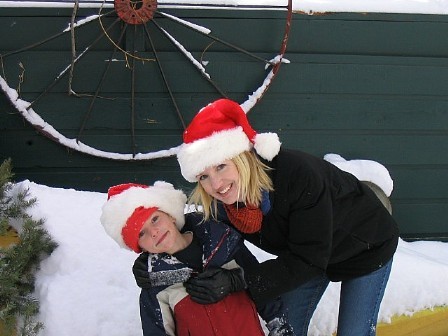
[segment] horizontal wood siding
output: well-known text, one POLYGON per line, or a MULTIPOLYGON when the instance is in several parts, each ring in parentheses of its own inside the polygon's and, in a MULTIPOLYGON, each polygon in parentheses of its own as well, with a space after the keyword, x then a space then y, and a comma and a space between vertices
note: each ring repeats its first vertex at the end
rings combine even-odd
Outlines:
MULTIPOLYGON (((248 115, 256 130, 278 132, 284 146, 303 150, 321 157, 328 153, 336 153, 347 159, 366 159, 378 161, 388 168, 394 181, 394 188, 391 198, 394 216, 399 223, 402 236, 406 238, 448 239, 448 79, 448 17, 435 15, 365 14, 345 13, 311 16, 294 13, 286 57, 291 63, 281 65, 279 74, 264 97, 248 115)), ((4 95, 0 95, 0 160, 11 156, 17 180, 27 179, 52 186, 105 192, 110 185, 128 181, 151 183, 159 178, 170 181, 188 191, 193 186, 183 180, 174 157, 138 162, 116 161, 94 157, 67 149, 40 134, 17 114, 4 95)), ((172 105, 163 82, 147 79, 154 75, 155 61, 136 62, 135 143, 129 133, 132 117, 129 112, 131 72, 122 71, 126 59, 118 54, 119 62, 112 62, 101 91, 105 98, 98 101, 80 140, 107 151, 126 152, 132 145, 137 152, 152 152, 173 147, 181 143, 182 123, 172 105)), ((75 138, 108 59, 112 56, 110 42, 101 39, 82 60, 76 70, 73 89, 83 97, 76 99, 67 95, 67 79, 61 80, 34 107, 44 119, 69 138, 75 138)), ((285 24, 284 12, 227 11, 206 11, 196 10, 175 13, 210 28, 217 35, 268 59, 278 53, 285 24)), ((266 75, 262 65, 234 51, 215 44, 204 53, 204 46, 211 42, 200 36, 193 38, 181 28, 167 21, 162 21, 165 27, 185 41, 196 58, 201 59, 202 53, 209 62, 207 69, 230 97, 241 102, 260 86, 266 75)), ((20 87, 23 97, 33 102, 71 61, 70 39, 68 35, 35 49, 11 55, 3 59, 3 72, 12 88, 20 87), (26 80, 20 84, 18 78, 22 72, 26 80)), ((52 35, 66 27, 70 19, 71 10, 3 9, 0 13, 0 53, 3 54, 52 35)), ((176 49, 160 36, 153 36, 168 77, 176 79, 169 83, 176 96, 184 121, 188 123, 199 108, 219 96, 211 85, 202 79, 195 70, 176 49)), ((133 38, 129 31, 123 44, 128 48, 132 42, 150 51, 144 36, 133 38)), ((94 23, 84 26, 82 36, 97 36, 102 30, 94 23)), ((89 42, 79 39, 78 51, 87 46, 89 42)), ((149 59, 155 55, 143 52, 138 56, 149 59)), ((80 15, 91 15, 95 10, 82 10, 80 15)), ((106 17, 103 23, 110 24, 114 18, 106 17)), ((112 30, 111 35, 115 40, 119 31, 112 30)))

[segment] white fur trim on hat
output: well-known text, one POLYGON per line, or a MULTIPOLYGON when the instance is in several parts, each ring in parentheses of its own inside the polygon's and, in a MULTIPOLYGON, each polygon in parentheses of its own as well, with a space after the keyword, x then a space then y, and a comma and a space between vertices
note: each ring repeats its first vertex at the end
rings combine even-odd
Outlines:
POLYGON ((137 187, 132 187, 122 192, 111 197, 102 207, 102 214, 100 220, 105 230, 121 247, 128 248, 125 243, 122 236, 122 228, 126 225, 127 219, 131 216, 135 209, 142 206, 146 208, 150 208, 155 207, 175 218, 179 231, 185 223, 184 211, 187 198, 185 194, 180 190, 175 190, 172 184, 162 181, 156 181, 154 185, 147 188, 137 187))
POLYGON ((244 151, 248 151, 252 148, 252 144, 239 125, 236 128, 213 133, 211 136, 199 139, 191 143, 186 143, 182 144, 177 155, 182 174, 187 181, 192 182, 197 182, 196 176, 209 167, 220 164, 224 161, 235 157, 244 151))

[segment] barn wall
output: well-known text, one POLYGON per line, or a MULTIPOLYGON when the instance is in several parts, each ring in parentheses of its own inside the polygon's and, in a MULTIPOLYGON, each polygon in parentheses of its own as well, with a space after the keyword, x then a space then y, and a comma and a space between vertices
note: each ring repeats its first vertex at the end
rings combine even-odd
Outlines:
MULTIPOLYGON (((338 153, 346 159, 367 159, 377 161, 387 167, 394 181, 394 190, 391 197, 394 217, 399 221, 402 237, 444 239, 448 237, 448 88, 448 17, 433 15, 366 14, 344 13, 312 16, 294 13, 286 57, 291 63, 283 64, 277 77, 264 97, 248 115, 256 130, 277 131, 285 147, 301 149, 321 157, 328 153, 338 153)), ((175 158, 162 158, 141 162, 119 161, 95 157, 67 149, 39 133, 25 121, 9 103, 5 95, 0 94, 0 159, 12 157, 16 180, 27 179, 51 186, 104 192, 109 185, 129 181, 150 183, 157 179, 169 180, 187 190, 192 187, 181 178, 175 158)), ((268 55, 278 50, 285 16, 278 13, 196 11, 183 14, 208 25, 236 43, 268 55)), ((67 25, 71 14, 69 10, 3 9, 0 13, 0 54, 5 53, 54 33, 67 25)), ((66 38, 35 50, 7 57, 8 75, 12 83, 20 72, 19 61, 26 65, 25 76, 21 91, 36 98, 54 76, 44 76, 70 61, 70 39, 66 38)), ((120 150, 129 139, 125 132, 129 127, 122 114, 113 113, 117 106, 129 104, 128 90, 129 73, 124 78, 116 68, 104 88, 123 99, 105 103, 103 112, 96 116, 84 137, 110 150, 120 150)), ((179 74, 173 86, 187 123, 198 109, 217 96, 207 85, 193 79, 176 57, 176 52, 166 45, 164 57, 170 60, 171 77, 179 74)), ((241 102, 264 79, 252 65, 232 52, 224 53, 214 49, 217 64, 226 69, 221 73, 233 98, 241 102)), ((159 113, 154 117, 158 121, 136 129, 137 151, 157 151, 180 143, 182 127, 173 113, 159 113)), ((63 93, 67 87, 59 83, 46 101, 40 103, 48 113, 45 118, 53 122, 68 135, 75 136, 80 118, 63 93)), ((166 95, 160 87, 148 87, 139 92, 141 106, 157 106, 157 112, 170 109, 166 95)), ((100 76, 96 60, 108 57, 110 47, 102 41, 83 68, 84 78, 100 76)), ((89 81, 76 83, 79 90, 90 91, 96 89, 89 81)), ((202 43, 192 41, 192 49, 201 51, 202 43)), ((91 14, 88 9, 79 15, 91 14)))

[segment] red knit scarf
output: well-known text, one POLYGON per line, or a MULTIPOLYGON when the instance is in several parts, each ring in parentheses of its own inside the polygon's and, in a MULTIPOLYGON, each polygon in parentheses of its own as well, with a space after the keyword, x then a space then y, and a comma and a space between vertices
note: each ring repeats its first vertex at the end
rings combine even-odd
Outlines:
POLYGON ((229 205, 225 204, 224 207, 226 211, 228 217, 231 223, 240 231, 244 233, 253 233, 258 232, 261 228, 263 214, 260 208, 248 206, 244 207, 237 207, 233 205, 229 205))

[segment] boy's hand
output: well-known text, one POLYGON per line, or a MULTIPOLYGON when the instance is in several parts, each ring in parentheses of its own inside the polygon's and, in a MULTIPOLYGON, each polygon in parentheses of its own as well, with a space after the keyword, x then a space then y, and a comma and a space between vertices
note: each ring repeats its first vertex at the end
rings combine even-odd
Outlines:
POLYGON ((151 287, 149 278, 148 265, 148 255, 147 253, 143 253, 139 255, 139 256, 135 261, 133 267, 133 272, 137 285, 141 288, 147 288, 151 287))
POLYGON ((208 304, 215 303, 221 300, 230 293, 243 290, 247 287, 243 274, 243 270, 241 268, 237 268, 229 270, 222 268, 210 268, 194 277, 192 277, 183 284, 190 295, 193 301, 202 304, 208 304))

